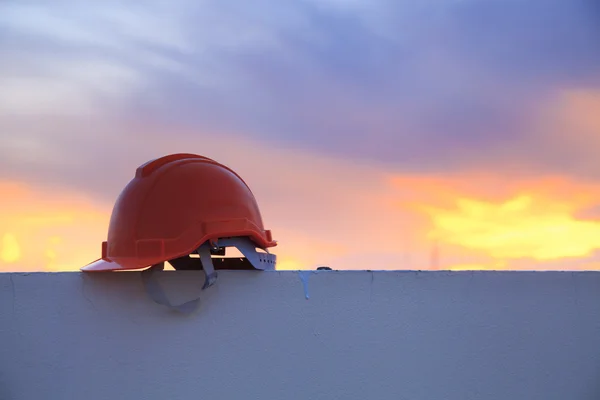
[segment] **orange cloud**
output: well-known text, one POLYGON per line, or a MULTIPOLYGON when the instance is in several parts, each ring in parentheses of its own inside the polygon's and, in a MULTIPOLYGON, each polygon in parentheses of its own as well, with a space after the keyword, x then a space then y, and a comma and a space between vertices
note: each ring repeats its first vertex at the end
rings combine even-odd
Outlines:
POLYGON ((600 221, 578 219, 579 211, 600 204, 600 184, 573 181, 563 177, 552 177, 504 180, 500 177, 481 174, 465 174, 456 176, 431 178, 397 177, 391 180, 398 187, 405 187, 410 194, 405 196, 402 204, 429 217, 431 224, 426 236, 445 244, 457 246, 485 254, 496 260, 489 263, 448 266, 452 269, 479 269, 510 268, 510 260, 525 258, 540 261, 591 256, 596 249, 600 249, 600 221))
POLYGON ((106 235, 106 229, 110 215, 110 206, 97 204, 91 199, 77 192, 57 192, 47 188, 32 188, 22 184, 11 182, 0 182, 0 235, 3 239, 0 251, 0 270, 9 271, 56 271, 75 270, 91 261, 100 254, 100 244, 106 235))
MULTIPOLYGON (((527 269, 543 269, 546 261, 575 258, 583 260, 578 269, 598 269, 600 262, 585 258, 600 247, 600 221, 577 218, 579 211, 600 204, 600 185, 589 182, 579 182, 560 177, 507 180, 488 174, 467 174, 447 176, 396 176, 386 182, 382 173, 372 172, 361 175, 352 170, 329 175, 296 174, 282 164, 279 170, 287 179, 270 181, 271 187, 259 186, 258 193, 275 190, 276 196, 262 195, 259 200, 267 222, 281 245, 274 249, 279 261, 278 269, 313 269, 321 264, 340 269, 425 269, 433 265, 433 257, 439 257, 439 268, 457 270, 496 269, 522 269, 513 263, 523 258, 530 259, 527 269), (325 190, 336 183, 336 191, 325 190)), ((99 256, 101 242, 105 237, 112 205, 95 203, 93 199, 76 192, 57 193, 52 190, 5 182, 0 184, 2 203, 0 210, 0 270, 76 270, 99 256)))
POLYGON ((503 258, 532 258, 538 260, 588 256, 596 249, 600 248, 600 222, 578 221, 572 216, 573 210, 566 204, 524 195, 520 195, 501 203, 493 203, 463 198, 457 200, 455 209, 429 208, 427 211, 432 219, 434 226, 431 234, 449 243, 460 245, 468 248, 486 250, 492 257, 503 258))
POLYGON ((3 262, 8 264, 16 262, 21 258, 21 248, 19 243, 16 237, 13 233, 5 233, 2 237, 2 241, 0 249, 0 260, 3 262))
POLYGON ((568 141, 583 148, 588 148, 590 144, 600 145, 600 91, 588 90, 580 90, 565 91, 560 98, 555 107, 549 109, 558 115, 557 119, 563 123, 561 127, 567 127, 569 131, 559 131, 564 137, 568 141))
POLYGON ((523 155, 545 160, 546 165, 580 175, 599 176, 598 150, 600 146, 600 90, 580 89, 571 88, 557 93, 540 102, 538 109, 534 115, 527 143, 522 143, 521 148, 526 149, 534 154, 523 154, 519 149, 515 149, 523 155))

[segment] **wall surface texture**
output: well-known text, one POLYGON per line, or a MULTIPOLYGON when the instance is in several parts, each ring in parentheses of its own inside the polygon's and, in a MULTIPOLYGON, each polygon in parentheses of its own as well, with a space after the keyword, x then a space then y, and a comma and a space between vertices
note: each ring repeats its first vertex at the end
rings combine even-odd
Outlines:
MULTIPOLYGON (((217 284, 202 293, 202 304, 198 313, 182 316, 148 300, 138 272, 86 274, 74 273, 0 273, 0 400, 119 400, 238 399, 283 400, 288 399, 495 400, 600 400, 600 274, 591 272, 375 272, 359 271, 279 272, 221 271, 217 284)), ((201 273, 165 271, 157 277, 173 301, 185 300, 198 293, 203 279, 201 273)))

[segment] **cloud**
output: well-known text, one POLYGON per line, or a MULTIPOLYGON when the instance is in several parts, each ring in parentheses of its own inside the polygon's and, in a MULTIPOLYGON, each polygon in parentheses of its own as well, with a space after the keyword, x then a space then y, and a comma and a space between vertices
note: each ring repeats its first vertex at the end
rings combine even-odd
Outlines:
MULTIPOLYGON (((530 2, 525 6, 516 2, 467 1, 463 2, 428 2, 426 6, 412 6, 397 2, 372 5, 390 14, 386 17, 375 15, 387 29, 388 36, 372 28, 373 24, 354 14, 326 8, 305 9, 313 24, 309 34, 299 30, 283 31, 279 36, 285 44, 284 49, 268 48, 258 53, 232 53, 227 60, 248 78, 247 88, 226 112, 240 117, 238 129, 257 131, 271 140, 287 141, 297 146, 317 148, 322 151, 387 162, 404 169, 440 171, 449 168, 471 168, 486 162, 511 161, 535 167, 535 161, 521 153, 535 151, 536 146, 531 146, 530 129, 539 122, 535 118, 540 101, 561 96, 562 89, 597 83, 599 60, 595 42, 598 26, 589 17, 589 8, 582 3, 530 2), (565 29, 549 34, 553 21, 558 21, 565 29)), ((184 118, 194 119, 192 112, 184 118)))
MULTIPOLYGON (((600 145, 600 65, 598 11, 592 2, 544 0, 526 2, 483 0, 401 2, 388 0, 244 2, 150 1, 138 6, 111 1, 80 5, 65 1, 0 3, 0 58, 0 182, 19 183, 28 188, 14 204, 38 209, 46 234, 34 238, 19 228, 26 211, 4 221, 0 233, 21 247, 23 255, 37 254, 26 265, 72 265, 82 262, 83 255, 64 258, 66 249, 83 246, 73 232, 85 231, 91 244, 101 241, 111 204, 139 164, 170 152, 196 152, 225 162, 248 178, 274 231, 280 232, 284 265, 334 264, 357 268, 375 264, 417 268, 430 266, 437 250, 442 254, 441 266, 477 265, 482 267, 525 268, 535 261, 522 255, 546 254, 544 241, 559 246, 539 228, 559 219, 565 232, 576 235, 589 227, 595 233, 600 173, 595 149, 600 145), (495 247, 490 242, 514 229, 530 232, 522 248, 510 241, 495 247), (53 198, 62 199, 51 206, 35 203, 34 198, 53 198), (430 233, 441 228, 447 239, 434 242, 430 233), (505 211, 523 199, 531 199, 520 211, 505 211), (73 196, 84 196, 75 205, 66 201, 73 196), (531 225, 518 225, 527 213, 531 225), (96 215, 94 222, 84 223, 87 214, 96 215), (475 237, 485 227, 487 237, 475 237), (49 232, 62 225, 63 233, 49 232)), ((596 265, 595 241, 579 240, 578 262, 596 265)), ((535 266, 559 269, 560 261, 537 260, 535 266)))
POLYGON ((600 202, 600 185, 594 181, 576 180, 559 176, 541 176, 515 177, 506 181, 490 174, 473 172, 465 174, 440 175, 433 177, 398 176, 391 178, 392 185, 398 188, 397 206, 429 217, 429 229, 425 235, 438 243, 446 266, 456 268, 477 266, 481 269, 576 269, 585 262, 589 266, 599 261, 597 249, 600 249, 600 222, 589 215, 589 210, 597 207, 600 202))
POLYGON ((59 191, 46 187, 35 188, 23 183, 0 181, 0 194, 2 198, 2 206, 0 212, 0 235, 3 239, 0 248, 0 270, 43 271, 77 270, 82 263, 87 264, 89 258, 97 256, 100 251, 100 243, 106 235, 106 228, 110 214, 110 208, 87 195, 72 189, 68 191, 59 191))
POLYGON ((575 220, 563 204, 537 202, 530 196, 522 195, 499 204, 488 203, 470 199, 456 199, 456 210, 434 209, 427 210, 431 216, 437 229, 433 232, 451 243, 461 245, 468 248, 488 250, 494 258, 531 258, 539 260, 548 260, 569 257, 581 257, 590 255, 592 251, 600 247, 600 222, 575 220))
POLYGON ((0 259, 4 262, 9 264, 13 263, 17 261, 21 258, 21 252, 20 245, 14 234, 9 233, 5 233, 2 237, 2 245, 0 248, 0 259))
POLYGON ((530 154, 546 170, 550 169, 567 171, 595 178, 600 178, 600 169, 597 162, 597 150, 600 145, 600 91, 579 89, 581 90, 565 90, 560 97, 546 103, 547 107, 541 109, 538 115, 539 122, 533 127, 529 141, 530 154))
MULTIPOLYGON (((580 214, 600 204, 600 185, 593 181, 574 180, 568 177, 547 177, 533 176, 507 180, 491 173, 416 175, 397 175, 373 165, 258 144, 244 138, 228 141, 220 149, 210 144, 222 139, 207 136, 198 140, 215 149, 210 155, 241 173, 254 192, 261 209, 266 226, 280 243, 276 249, 282 269, 312 269, 322 264, 338 269, 550 269, 597 269, 600 222, 580 214)), ((4 213, 0 213, 0 235, 9 235, 20 247, 24 256, 15 263, 0 265, 4 269, 75 269, 98 257, 100 242, 105 238, 111 206, 117 194, 133 176, 136 167, 156 154, 184 151, 188 141, 146 134, 145 147, 138 147, 128 160, 121 158, 111 178, 98 183, 88 178, 89 187, 61 190, 35 182, 35 189, 27 184, 2 183, 4 213)), ((96 176, 107 173, 101 169, 96 176)))
MULTIPOLYGON (((567 90, 599 90, 600 52, 596 51, 599 31, 593 2, 532 1, 525 4, 515 1, 432 1, 413 3, 381 0, 373 2, 305 1, 269 3, 199 2, 180 0, 175 2, 151 1, 140 7, 109 1, 83 7, 66 2, 53 2, 52 7, 40 2, 1 4, 0 29, 9 40, 1 44, 3 86, 12 89, 0 96, 4 119, 13 116, 99 115, 150 119, 164 123, 172 121, 201 130, 226 131, 301 149, 383 163, 403 171, 427 172, 474 168, 508 161, 520 167, 540 170, 548 166, 548 155, 564 149, 544 144, 548 132, 538 132, 540 103, 558 102, 567 90)), ((588 154, 565 168, 576 174, 594 174, 588 154)))

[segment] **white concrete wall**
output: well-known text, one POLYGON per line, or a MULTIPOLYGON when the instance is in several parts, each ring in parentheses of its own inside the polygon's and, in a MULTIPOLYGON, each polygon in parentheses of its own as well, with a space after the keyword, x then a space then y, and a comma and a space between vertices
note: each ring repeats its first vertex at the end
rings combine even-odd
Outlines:
MULTIPOLYGON (((145 295, 138 272, 86 275, 75 273, 0 274, 0 400, 116 400, 239 399, 282 400, 286 399, 501 400, 600 400, 600 273, 520 272, 321 272, 309 276, 309 299, 305 299, 302 281, 297 272, 221 272, 218 284, 204 293, 202 310, 190 317, 172 313, 150 301, 145 295)), ((164 272, 160 278, 166 290, 182 299, 196 291, 203 278, 196 272, 164 272)))

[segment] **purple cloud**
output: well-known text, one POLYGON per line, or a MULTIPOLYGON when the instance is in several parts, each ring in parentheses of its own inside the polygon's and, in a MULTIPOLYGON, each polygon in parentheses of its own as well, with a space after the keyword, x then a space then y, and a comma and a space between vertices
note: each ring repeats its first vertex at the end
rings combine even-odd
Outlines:
POLYGON ((110 2, 80 8, 69 2, 0 4, 0 86, 7 88, 0 96, 0 170, 5 175, 43 177, 47 180, 94 187, 105 174, 96 173, 101 169, 119 170, 131 156, 141 158, 154 152, 142 133, 128 128, 132 121, 142 121, 149 126, 178 127, 162 133, 186 136, 201 144, 208 132, 234 132, 269 144, 382 163, 397 171, 446 171, 450 169, 498 167, 508 163, 515 167, 575 173, 598 178, 600 171, 588 160, 551 146, 531 127, 540 103, 567 88, 600 88, 599 13, 593 2, 546 0, 523 1, 439 0, 410 3, 387 0, 345 2, 330 1, 235 2, 228 0, 208 4, 182 0, 164 5, 156 0, 139 7, 110 2), (93 127, 102 119, 104 132, 93 127))

